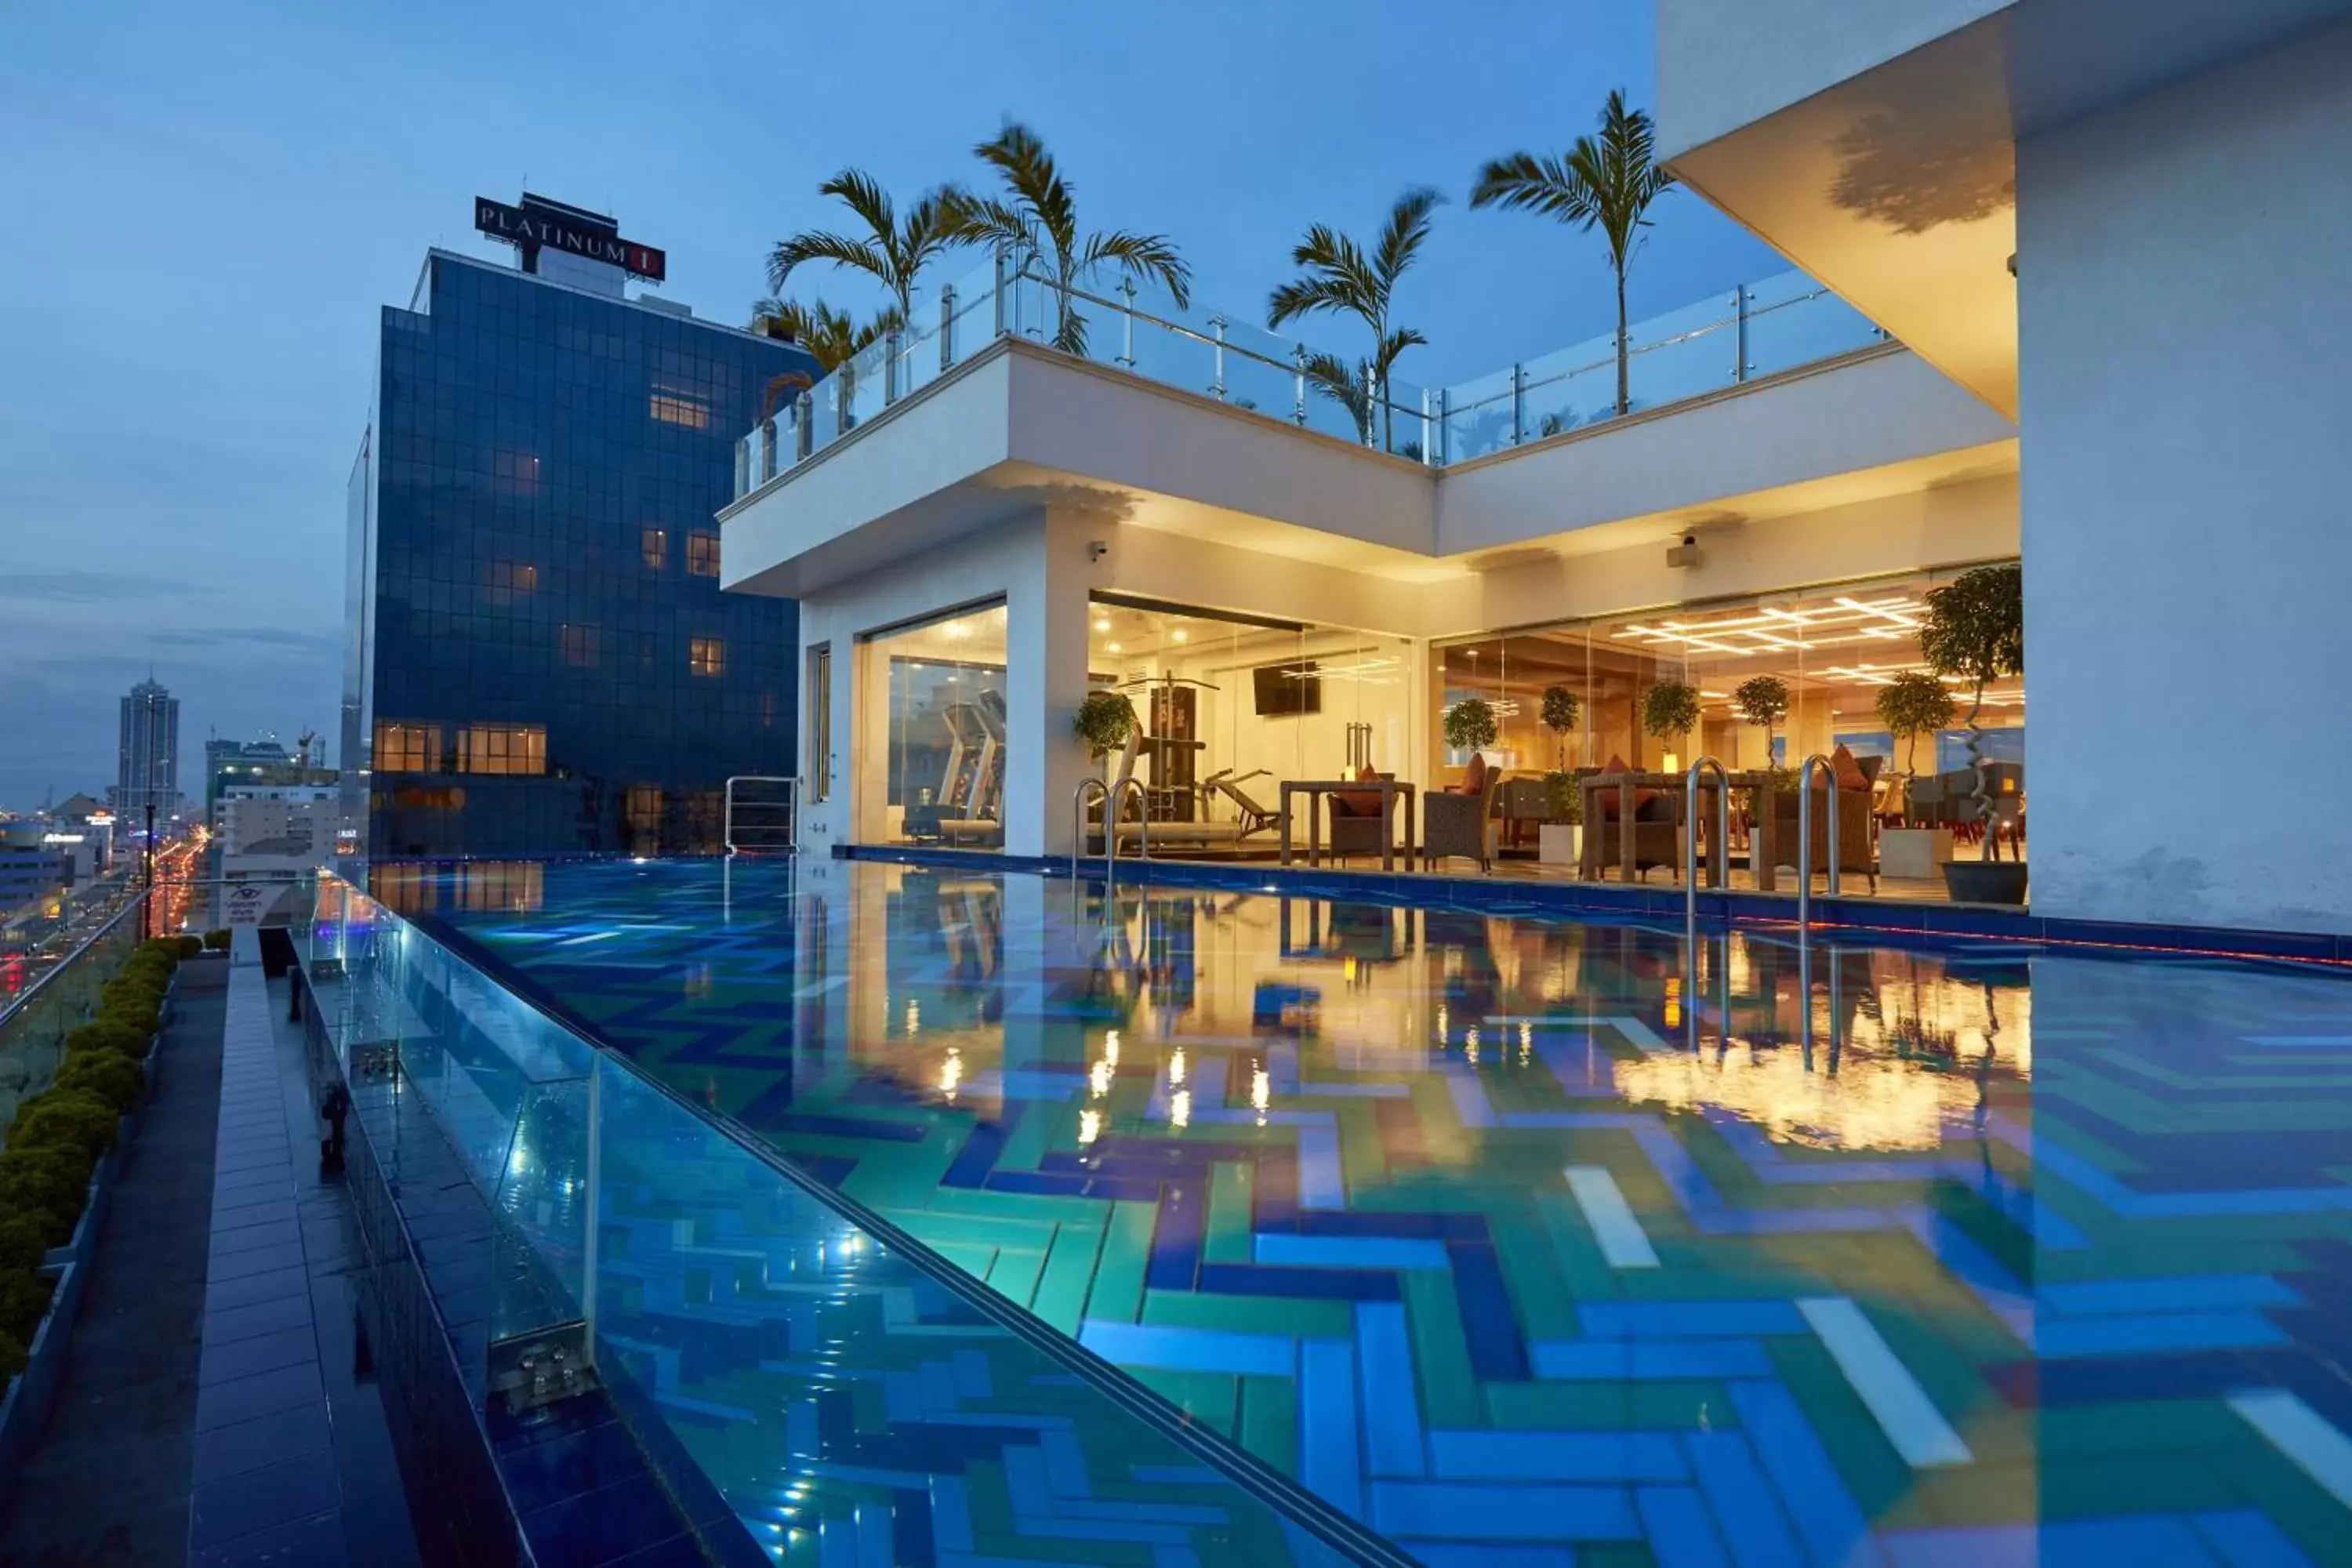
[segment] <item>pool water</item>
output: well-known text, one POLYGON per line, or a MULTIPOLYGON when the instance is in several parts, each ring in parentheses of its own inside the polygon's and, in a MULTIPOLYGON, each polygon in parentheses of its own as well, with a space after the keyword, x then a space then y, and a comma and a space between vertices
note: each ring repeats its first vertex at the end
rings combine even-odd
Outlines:
POLYGON ((2302 1562, 2352 1558, 2352 979, 2317 971, 1994 942, 1889 950, 1746 931, 1701 938, 1621 924, 1172 887, 1098 885, 863 862, 801 866, 598 863, 403 876, 387 895, 568 1010, 660 1080, 766 1140, 793 1161, 1425 1562, 2302 1562))

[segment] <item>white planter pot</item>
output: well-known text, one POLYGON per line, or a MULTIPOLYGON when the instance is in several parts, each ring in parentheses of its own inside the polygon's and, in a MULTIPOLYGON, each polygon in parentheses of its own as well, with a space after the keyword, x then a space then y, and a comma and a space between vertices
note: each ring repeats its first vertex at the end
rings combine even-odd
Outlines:
POLYGON ((1939 877, 1938 866, 1955 856, 1953 836, 1948 828, 1887 828, 1881 830, 1879 845, 1880 873, 1884 877, 1928 880, 1939 877))
POLYGON ((1582 829, 1581 825, 1570 824, 1563 825, 1543 824, 1538 826, 1538 858, 1542 864, 1575 866, 1580 861, 1582 829))

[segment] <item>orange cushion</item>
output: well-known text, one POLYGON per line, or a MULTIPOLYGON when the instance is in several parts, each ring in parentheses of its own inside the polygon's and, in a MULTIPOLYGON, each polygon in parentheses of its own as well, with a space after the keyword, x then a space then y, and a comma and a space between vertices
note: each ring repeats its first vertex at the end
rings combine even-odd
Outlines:
MULTIPOLYGON (((1613 820, 1621 815, 1622 793, 1618 788, 1611 787, 1601 791, 1600 800, 1603 819, 1613 820)), ((1607 778, 1633 771, 1621 754, 1612 752, 1597 777, 1607 778)), ((1647 795, 1655 792, 1636 790, 1636 810, 1647 795)))
MULTIPOLYGON (((1379 816, 1381 807, 1381 794, 1377 791, 1332 791, 1331 798, 1335 814, 1366 817, 1379 816)), ((1359 766, 1354 776, 1360 783, 1379 780, 1379 773, 1370 763, 1359 766)))
POLYGON ((1841 744, 1832 752, 1830 761, 1839 792, 1868 791, 1870 787, 1868 778, 1860 768, 1858 763, 1847 746, 1841 744))
POLYGON ((1465 771, 1463 781, 1452 793, 1475 796, 1483 793, 1488 771, 1488 765, 1482 752, 1474 752, 1465 771))

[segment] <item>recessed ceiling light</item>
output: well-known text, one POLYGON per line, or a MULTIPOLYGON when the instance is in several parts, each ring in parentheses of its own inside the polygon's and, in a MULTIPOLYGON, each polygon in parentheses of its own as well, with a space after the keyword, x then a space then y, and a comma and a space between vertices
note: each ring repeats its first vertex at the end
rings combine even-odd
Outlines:
POLYGON ((1189 639, 1189 632, 1181 628, 1177 628, 1171 633, 1172 640, 1178 643, 1186 643, 1189 639))
POLYGON ((1108 616, 1099 616, 1093 622, 1093 629, 1100 634, 1109 631, 1111 627, 1111 622, 1108 616))
POLYGON ((1108 644, 1107 648, 1109 653, 1117 654, 1122 652, 1122 645, 1115 641, 1108 644))

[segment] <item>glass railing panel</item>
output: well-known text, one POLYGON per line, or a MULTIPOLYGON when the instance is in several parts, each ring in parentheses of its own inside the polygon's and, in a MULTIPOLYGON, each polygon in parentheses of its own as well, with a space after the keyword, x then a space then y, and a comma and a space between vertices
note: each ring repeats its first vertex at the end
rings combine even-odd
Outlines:
POLYGON ((1748 287, 1746 331, 1748 377, 1768 375, 1886 342, 1886 335, 1861 313, 1801 271, 1792 271, 1748 287))
POLYGON ((1616 398, 1613 333, 1589 339, 1526 362, 1522 367, 1521 416, 1524 440, 1540 439, 1591 426, 1615 416, 1616 398))
MULTIPOLYGON (((1738 381, 1738 342, 1736 310, 1732 296, 1727 294, 1633 324, 1627 368, 1631 409, 1636 412, 1661 407, 1730 386, 1738 381)), ((1611 396, 1614 395, 1612 364, 1611 396)))
POLYGON ((1433 428, 1424 429, 1424 398, 1433 406, 1434 393, 1412 381, 1392 375, 1384 389, 1379 411, 1381 415, 1379 439, 1387 452, 1416 462, 1424 461, 1424 453, 1434 434, 1433 428))
POLYGON ((872 342, 835 373, 834 381, 838 392, 842 415, 840 434, 845 434, 880 413, 887 405, 891 343, 887 337, 872 342))
POLYGON ((121 969, 142 939, 138 898, 136 893, 112 912, 85 909, 82 915, 93 922, 84 931, 68 922, 27 952, 0 956, 0 1143, 21 1101, 47 1089, 63 1060, 66 1037, 97 1014, 103 984, 121 969))
POLYGON ((784 1562, 818 1561, 820 1545, 844 1538, 875 1542, 875 1561, 886 1561, 892 1485, 928 1494, 933 1539, 967 1544, 985 1559, 1034 1556, 1035 1539, 1022 1540, 1031 1483, 1084 1489, 1084 1537, 1055 1542, 1057 1560, 1328 1564, 1348 1561, 1161 1427, 1117 1405, 1074 1363, 978 1304, 986 1288, 950 1286, 950 1266, 928 1268, 877 1239, 693 1111, 609 1057, 600 1064, 598 1222, 593 1324, 602 1375, 632 1425, 660 1424, 669 1439, 645 1445, 658 1465, 689 1461, 701 1474, 672 1483, 690 1493, 713 1485, 756 1542, 784 1562))
POLYGON ((1291 425, 1297 424, 1297 341, 1249 322, 1233 321, 1226 328, 1227 351, 1224 368, 1225 400, 1228 404, 1291 425))
POLYGON ((1445 389, 1444 454, 1446 462, 1457 462, 1508 448, 1515 444, 1513 376, 1508 370, 1475 378, 1445 389))
POLYGON ((529 1084, 518 1109, 492 1204, 495 1219, 488 1314, 491 1341, 520 1339, 585 1317, 590 1303, 585 1288, 595 1159, 591 1146, 597 1126, 593 1079, 586 1076, 529 1084))

